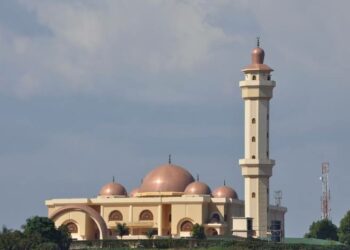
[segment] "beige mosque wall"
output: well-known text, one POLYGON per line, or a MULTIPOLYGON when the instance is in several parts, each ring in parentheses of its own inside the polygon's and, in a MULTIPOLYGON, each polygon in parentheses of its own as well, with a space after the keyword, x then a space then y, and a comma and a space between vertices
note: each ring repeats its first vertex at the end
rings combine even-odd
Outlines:
POLYGON ((200 204, 172 204, 172 209, 171 207, 172 213, 172 225, 171 230, 173 234, 174 231, 177 235, 178 234, 180 233, 180 229, 181 223, 187 220, 191 221, 193 224, 198 223, 198 224, 202 224, 202 205, 200 204))

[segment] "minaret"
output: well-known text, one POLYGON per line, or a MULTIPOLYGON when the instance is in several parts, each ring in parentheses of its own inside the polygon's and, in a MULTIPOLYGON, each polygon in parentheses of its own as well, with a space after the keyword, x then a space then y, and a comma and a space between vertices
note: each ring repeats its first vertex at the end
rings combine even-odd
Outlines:
POLYGON ((244 138, 245 144, 245 148, 244 159, 239 160, 245 184, 245 217, 249 217, 253 219, 253 230, 256 237, 266 237, 269 225, 268 211, 269 201, 269 178, 272 174, 272 168, 276 161, 269 159, 269 102, 272 97, 273 88, 275 87, 275 81, 272 81, 270 73, 274 70, 263 63, 265 54, 263 49, 259 47, 259 39, 257 43, 257 48, 253 49, 252 54, 252 63, 242 70, 245 75, 245 80, 239 82, 242 93, 242 98, 244 99, 245 119, 245 134, 244 138))

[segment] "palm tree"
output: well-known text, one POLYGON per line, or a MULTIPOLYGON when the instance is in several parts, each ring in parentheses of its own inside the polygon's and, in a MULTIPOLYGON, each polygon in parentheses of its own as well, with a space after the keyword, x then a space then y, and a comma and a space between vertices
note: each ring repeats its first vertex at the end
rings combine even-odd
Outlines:
POLYGON ((155 234, 155 230, 152 228, 151 228, 147 230, 146 235, 148 239, 152 239, 155 234))
POLYGON ((129 229, 124 222, 122 225, 121 223, 118 223, 116 228, 116 232, 119 237, 120 235, 121 240, 124 235, 128 235, 129 233, 129 229))

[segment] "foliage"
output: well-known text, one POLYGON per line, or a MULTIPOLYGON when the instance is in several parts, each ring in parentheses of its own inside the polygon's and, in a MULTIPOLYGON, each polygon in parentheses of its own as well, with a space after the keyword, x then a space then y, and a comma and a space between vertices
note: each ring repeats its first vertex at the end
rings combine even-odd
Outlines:
POLYGON ((22 248, 21 239, 23 236, 21 232, 19 231, 15 231, 8 229, 5 227, 4 226, 0 232, 0 249, 9 250, 18 250, 22 248))
POLYGON ((120 240, 105 240, 83 241, 74 241, 72 244, 72 249, 89 249, 93 250, 122 249, 138 248, 147 249, 194 249, 227 250, 233 250, 231 249, 244 250, 260 249, 269 250, 319 250, 348 250, 349 248, 343 245, 323 245, 313 244, 309 245, 303 244, 291 244, 267 242, 262 240, 252 239, 232 238, 234 237, 219 238, 215 237, 201 240, 197 240, 192 238, 185 238, 154 239, 150 240, 146 239, 120 240))
POLYGON ((339 229, 338 231, 339 241, 348 245, 350 245, 350 209, 342 219, 341 218, 339 229))
POLYGON ((206 237, 204 232, 204 228, 203 226, 198 224, 197 222, 194 226, 193 224, 192 233, 193 234, 191 234, 193 238, 198 239, 205 239, 206 237))
POLYGON ((51 242, 44 242, 46 243, 42 243, 35 247, 35 250, 60 250, 59 246, 55 243, 51 242))
POLYGON ((10 230, 5 227, 0 231, 0 249, 9 250, 35 249, 38 250, 53 250, 57 249, 64 250, 68 250, 71 243, 71 239, 70 234, 65 226, 56 229, 54 223, 49 219, 45 217, 39 217, 38 216, 27 219, 26 224, 22 226, 23 232, 16 230, 10 230))
POLYGON ((119 223, 118 223, 116 229, 116 231, 117 235, 121 237, 121 239, 124 235, 128 235, 129 233, 129 229, 124 222, 123 224, 119 223))
POLYGON ((327 219, 323 219, 312 223, 310 227, 309 228, 309 232, 305 234, 304 238, 314 238, 321 239, 334 240, 338 241, 337 229, 336 225, 334 225, 331 221, 327 219))
POLYGON ((147 230, 146 235, 148 239, 152 239, 155 234, 155 230, 151 228, 147 230))

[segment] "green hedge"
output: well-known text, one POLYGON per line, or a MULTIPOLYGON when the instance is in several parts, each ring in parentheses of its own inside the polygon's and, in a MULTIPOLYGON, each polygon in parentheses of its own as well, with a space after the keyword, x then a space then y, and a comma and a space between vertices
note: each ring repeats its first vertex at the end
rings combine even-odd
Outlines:
MULTIPOLYGON (((186 239, 158 239, 122 240, 108 240, 86 241, 77 241, 73 242, 70 249, 128 249, 132 248, 155 249, 209 249, 213 250, 220 249, 236 249, 240 250, 251 249, 269 249, 278 250, 282 249, 293 250, 323 250, 330 249, 330 246, 311 245, 299 244, 291 244, 275 243, 259 240, 252 239, 250 240, 235 240, 231 239, 208 239, 204 240, 186 239)), ((338 245, 336 246, 331 246, 331 249, 338 250, 342 250, 349 249, 342 245, 338 245)))

